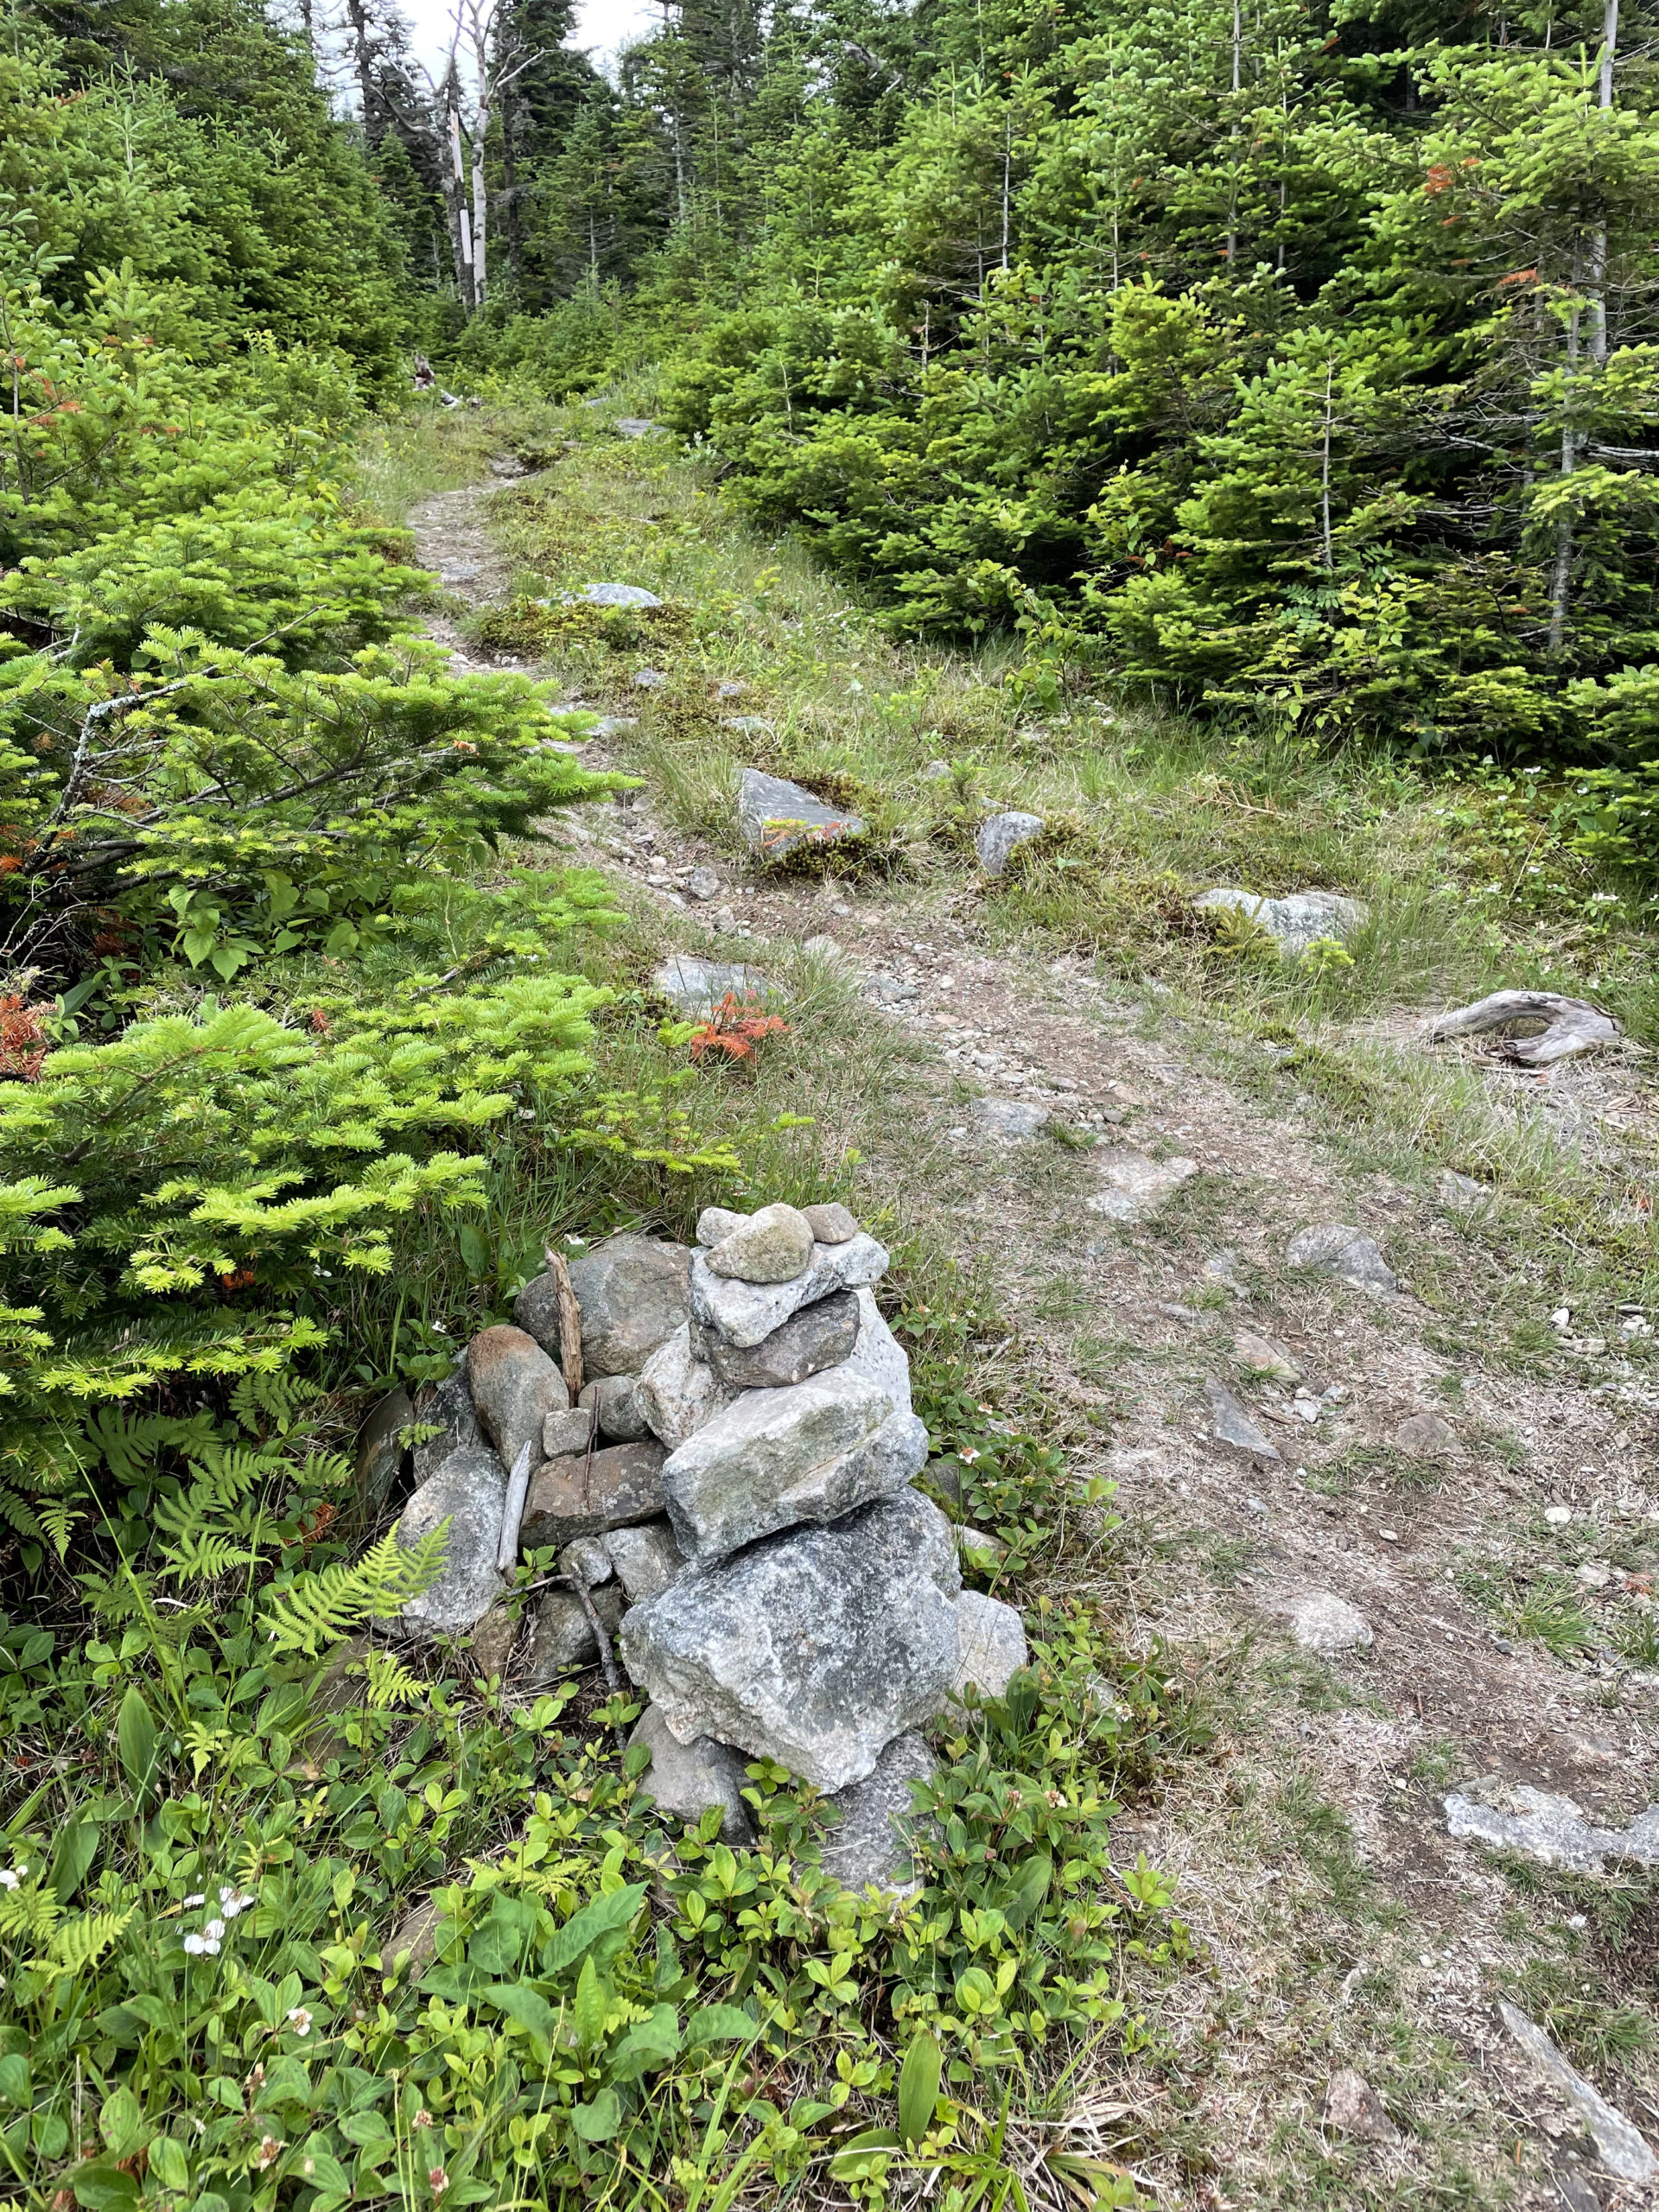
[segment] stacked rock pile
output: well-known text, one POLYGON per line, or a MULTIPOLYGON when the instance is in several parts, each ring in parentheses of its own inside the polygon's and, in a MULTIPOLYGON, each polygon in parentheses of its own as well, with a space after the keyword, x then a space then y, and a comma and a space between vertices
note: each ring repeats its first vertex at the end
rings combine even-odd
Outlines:
POLYGON ((436 1586, 405 1607, 401 1627, 413 1636, 473 1634, 487 1646, 517 1552, 556 1546, 561 1579, 539 1608, 521 1672, 544 1681, 596 1657, 595 1619, 649 1703, 635 1732, 653 1753, 646 1784, 663 1809, 690 1818, 720 1804, 728 1840, 753 1833, 741 1791, 747 1762, 766 1758, 835 1797, 842 1815, 825 1862, 846 1881, 892 1880, 905 1870, 889 1815, 909 1810, 907 1783, 931 1770, 918 1727, 969 1684, 996 1695, 1027 1656, 1018 1612, 962 1585, 956 1529, 912 1481, 926 1462, 927 1432, 912 1408, 907 1363, 873 1295, 890 1255, 842 1207, 773 1205, 748 1216, 711 1207, 698 1220, 696 1249, 639 1236, 618 1236, 525 1286, 509 1325, 475 1336, 454 1376, 417 1402, 416 1487, 397 1525, 406 1543, 449 1521, 446 1568, 436 1586), (505 1530, 512 1470, 529 1448, 533 1465, 517 1532, 505 1530))

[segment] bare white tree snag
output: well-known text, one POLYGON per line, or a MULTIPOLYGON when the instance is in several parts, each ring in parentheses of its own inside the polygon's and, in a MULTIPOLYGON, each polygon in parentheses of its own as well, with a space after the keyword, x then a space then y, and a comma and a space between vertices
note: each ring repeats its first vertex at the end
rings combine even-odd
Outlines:
POLYGON ((1547 992, 1505 989, 1441 1017, 1428 1032, 1432 1042, 1501 1030, 1522 1021, 1544 1024, 1539 1033, 1503 1038, 1497 1047, 1503 1057, 1529 1066, 1544 1066, 1578 1053, 1618 1042, 1622 1033, 1618 1023, 1589 1002, 1547 992))
POLYGON ((447 159, 442 167, 442 186, 449 226, 457 289, 465 312, 474 315, 486 303, 488 279, 488 192, 485 169, 486 140, 491 120, 507 86, 538 58, 537 51, 522 46, 516 29, 502 19, 498 0, 454 0, 448 52, 441 81, 424 71, 434 104, 444 113, 447 159))

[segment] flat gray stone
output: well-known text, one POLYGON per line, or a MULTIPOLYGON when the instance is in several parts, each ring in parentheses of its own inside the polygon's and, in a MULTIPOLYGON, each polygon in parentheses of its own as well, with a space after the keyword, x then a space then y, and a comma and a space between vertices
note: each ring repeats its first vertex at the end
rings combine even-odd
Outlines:
POLYGON ((663 1446, 652 1440, 609 1446, 589 1455, 575 1454, 546 1462, 532 1474, 520 1529, 520 1548, 525 1551, 550 1545, 562 1546, 582 1535, 603 1535, 613 1529, 661 1517, 666 1507, 662 1485, 663 1446))
POLYGON ((1374 1634, 1363 1616, 1350 1602, 1330 1592, 1310 1592, 1292 1601, 1287 1609, 1293 1637, 1300 1646, 1328 1658, 1372 1646, 1374 1634))
POLYGON ((1442 1800, 1450 1835, 1471 1839, 1578 1873, 1601 1874, 1609 1862, 1659 1866, 1659 1804, 1650 1805, 1624 1829, 1608 1827, 1587 1817, 1574 1800, 1523 1784, 1487 1787, 1486 1794, 1500 1802, 1492 1804, 1465 1792, 1451 1792, 1442 1800))
POLYGON ((1033 1103, 979 1096, 969 1102, 969 1112, 973 1121, 986 1133, 1002 1141, 1020 1141, 1034 1138, 1046 1127, 1051 1117, 1047 1110, 1033 1103))
POLYGON ((587 1412, 597 1408, 601 1439, 608 1443, 636 1441, 645 1440, 651 1433, 639 1386, 639 1377, 628 1375, 604 1376, 583 1385, 578 1405, 587 1412))
POLYGON ((722 887, 720 877, 713 868, 705 865, 699 865, 692 869, 685 880, 683 887, 688 895, 700 903, 705 903, 717 897, 722 887))
POLYGON ((1639 2130, 1574 2069, 1545 2031, 1506 1999, 1499 1999, 1497 2009, 1505 2027, 1554 2088, 1565 2098, 1588 2130, 1604 2166, 1620 2181, 1649 2184, 1659 2179, 1659 2161, 1639 2130))
MULTIPOLYGON (((688 1318, 690 1255, 685 1247, 664 1240, 628 1233, 608 1238, 569 1262, 569 1272, 582 1319, 582 1351, 584 1382, 613 1375, 636 1375, 654 1351, 688 1318)), ((526 1285, 514 1303, 515 1318, 556 1359, 560 1354, 554 1278, 548 1274, 526 1285)))
POLYGON ((440 1382, 423 1384, 415 1395, 415 1420, 416 1426, 431 1428, 435 1432, 413 1446, 413 1481, 416 1488, 427 1482, 455 1452, 487 1445, 466 1382, 464 1363, 440 1382))
POLYGON ((1436 1190, 1440 1203, 1452 1211, 1471 1214, 1483 1211, 1493 1205, 1496 1194, 1490 1187, 1466 1175, 1451 1169, 1443 1169, 1437 1180, 1436 1190))
POLYGON ((1456 1436, 1448 1424, 1438 1414, 1428 1411, 1417 1413, 1401 1421, 1392 1433, 1390 1441, 1402 1452, 1416 1458, 1434 1459, 1449 1457, 1456 1449, 1456 1436))
POLYGON ((1344 940, 1352 936, 1367 920, 1369 910, 1362 902, 1326 891, 1313 891, 1267 899, 1232 887, 1217 887, 1192 901, 1196 910, 1203 912, 1230 908, 1247 915, 1276 940, 1284 953, 1299 958, 1320 939, 1344 940))
POLYGON ((1371 1295, 1389 1300, 1398 1294, 1399 1285, 1374 1239, 1352 1224, 1323 1224, 1306 1227, 1292 1237, 1287 1248, 1287 1259, 1293 1267, 1314 1268, 1371 1295))
POLYGON ((830 1246, 816 1244, 804 1274, 788 1282, 768 1286, 751 1285, 715 1275, 700 1251, 691 1260, 691 1311, 695 1319, 740 1349, 756 1345, 798 1311, 837 1290, 865 1288, 878 1281, 890 1263, 887 1249, 863 1231, 849 1241, 830 1246))
POLYGON ((959 1698, 971 1683, 982 1700, 1002 1697, 1014 1675, 1029 1663, 1029 1650, 1020 1616, 1016 1608, 976 1591, 963 1589, 957 1602, 958 1660, 951 1693, 959 1698))
MULTIPOLYGON (((829 805, 798 784, 750 768, 741 772, 737 810, 740 828, 750 851, 764 860, 777 861, 804 846, 824 846, 862 836, 867 824, 856 813, 829 805)), ((734 718, 733 727, 747 718, 734 718)))
POLYGON ((804 1207, 801 1211, 816 1242, 830 1244, 849 1242, 860 1233, 860 1224, 847 1207, 835 1201, 804 1207))
POLYGON ((1329 2081, 1323 2106, 1325 2123, 1360 2140, 1395 2141, 1399 2133, 1389 2118, 1382 2100, 1369 2082, 1352 2068, 1338 2069, 1329 2081))
POLYGON ((921 1735, 908 1730, 887 1745, 871 1773, 831 1796, 840 1818, 824 1831, 821 1852, 821 1866, 847 1889, 860 1893, 869 1888, 899 1897, 913 1894, 919 1886, 912 1859, 911 1840, 917 1826, 911 1783, 931 1782, 938 1764, 921 1735))
POLYGON ((672 1452, 730 1404, 735 1394, 710 1365, 692 1352, 690 1324, 684 1324, 653 1353, 637 1379, 636 1395, 648 1429, 672 1452))
POLYGON ((665 1519, 611 1532, 603 1541, 630 1605, 648 1602, 687 1571, 687 1564, 675 1540, 671 1523, 665 1519))
POLYGON ((1259 1466, 1281 1464, 1281 1454, 1233 1393, 1216 1377, 1205 1377, 1204 1387, 1211 1414, 1210 1441, 1216 1446, 1245 1457, 1259 1466))
POLYGON ((506 1471, 496 1452, 483 1445, 457 1451, 410 1497, 396 1526, 398 1547, 410 1549, 447 1522, 448 1525, 444 1570, 433 1586, 403 1606, 397 1618, 404 1632, 419 1640, 471 1632, 502 1595, 505 1585, 496 1564, 506 1495, 506 1471))
POLYGON ((559 1365, 531 1335, 521 1328, 502 1325, 484 1330, 472 1339, 467 1348, 467 1382, 480 1422, 506 1467, 512 1468, 524 1447, 529 1446, 533 1462, 539 1458, 546 1415, 568 1410, 570 1399, 559 1365))
POLYGON ((624 583, 602 582, 591 583, 580 592, 565 594, 568 603, 583 603, 603 607, 638 608, 657 608, 664 603, 659 597, 644 588, 624 583))
POLYGON ((652 435, 662 429, 664 426, 648 418, 625 417, 617 418, 613 426, 619 435, 626 439, 635 440, 652 435))
POLYGON ((398 1475, 404 1455, 403 1432, 416 1421, 415 1404, 407 1391, 399 1387, 383 1397, 373 1408, 357 1435, 356 1476, 358 1496, 371 1516, 377 1515, 385 1503, 398 1475))
POLYGON ((1084 1201, 1089 1210, 1125 1224, 1137 1224, 1155 1213, 1198 1170, 1197 1162, 1179 1156, 1156 1160, 1130 1149, 1114 1149, 1097 1155, 1095 1170, 1103 1176, 1105 1187, 1084 1201))
MULTIPOLYGON (((537 1615, 524 1670, 530 1685, 550 1681, 598 1661, 598 1647, 584 1609, 573 1592, 556 1589, 548 1592, 537 1615)), ((621 1586, 614 1582, 591 1592, 595 1612, 613 1640, 624 1615, 624 1599, 621 1586)))
POLYGON ((696 1327, 694 1346, 697 1357, 709 1362, 721 1382, 732 1389, 779 1389, 800 1382, 849 1358, 856 1345, 861 1322, 858 1294, 842 1290, 801 1309, 755 1346, 741 1349, 726 1344, 715 1330, 696 1327))
POLYGON ((772 1285, 791 1281, 804 1273, 812 1257, 814 1234, 803 1215, 791 1205, 774 1203, 745 1217, 707 1251, 706 1264, 714 1274, 750 1284, 772 1285))
POLYGON ((653 1798, 659 1810, 694 1825, 706 1811, 718 1806, 721 1810, 721 1837, 734 1847, 752 1844, 756 1835, 753 1815, 741 1793, 747 1781, 743 1758, 730 1747, 705 1736, 683 1745, 672 1733, 658 1707, 648 1704, 629 1738, 629 1749, 644 1743, 652 1751, 651 1763, 640 1778, 639 1788, 653 1798))
POLYGON ((593 1421, 591 1408, 580 1405, 546 1415, 542 1430, 540 1458, 553 1459, 585 1452, 592 1438, 593 1421))
POLYGON ((620 1649, 630 1675, 662 1708, 671 1731, 683 1743, 707 1733, 756 1758, 770 1758, 823 1790, 837 1790, 872 1772, 886 1745, 936 1712, 948 1694, 959 1657, 955 1599, 961 1584, 950 1524, 938 1509, 912 1489, 823 1528, 794 1529, 685 1577, 624 1618, 620 1649))
POLYGON ((926 1432, 911 1411, 907 1362, 867 1289, 857 1293, 860 1322, 856 1347, 842 1363, 786 1388, 746 1389, 676 1448, 663 1469, 663 1487, 678 1542, 688 1558, 699 1563, 719 1558, 762 1536, 804 1522, 826 1522, 906 1486, 926 1460, 926 1432))
POLYGON ((1043 817, 1018 810, 1008 810, 990 817, 981 824, 975 836, 976 851, 981 866, 988 874, 999 875, 1004 872, 1014 849, 1040 836, 1047 825, 1043 817))
POLYGON ((1254 1332, 1238 1331, 1234 1338, 1235 1357, 1241 1370, 1248 1375, 1292 1385, 1303 1382, 1303 1372, 1294 1358, 1279 1345, 1254 1332))
POLYGON ((772 1005, 779 1000, 776 987, 760 971, 742 964, 705 960, 688 954, 674 954, 652 974, 652 987, 671 1002, 683 1020, 696 1021, 710 1020, 716 1008, 729 996, 740 1005, 772 1005))

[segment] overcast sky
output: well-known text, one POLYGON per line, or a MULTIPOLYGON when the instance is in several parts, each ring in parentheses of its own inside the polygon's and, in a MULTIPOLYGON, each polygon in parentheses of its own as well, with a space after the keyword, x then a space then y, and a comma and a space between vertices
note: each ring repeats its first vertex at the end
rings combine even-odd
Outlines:
MULTIPOLYGON (((578 0, 573 44, 590 50, 601 67, 622 47, 660 19, 660 10, 646 4, 646 0, 578 0)), ((403 11, 414 28, 416 57, 432 65, 448 51, 453 17, 453 0, 402 0, 403 11)))

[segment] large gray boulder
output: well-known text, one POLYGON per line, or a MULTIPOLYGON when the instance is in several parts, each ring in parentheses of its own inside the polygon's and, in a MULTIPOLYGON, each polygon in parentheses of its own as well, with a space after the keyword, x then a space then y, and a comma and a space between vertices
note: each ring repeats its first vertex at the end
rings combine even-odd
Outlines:
POLYGON ((697 1359, 707 1362, 721 1382, 734 1389, 779 1389, 798 1382, 848 1359, 856 1346, 861 1324, 859 1293, 839 1291, 800 1310, 757 1345, 743 1349, 727 1344, 716 1331, 695 1325, 690 1346, 697 1359))
POLYGON ((913 1893, 919 1886, 911 1856, 911 1840, 918 1827, 911 1784, 931 1782, 938 1764, 922 1736, 908 1731, 887 1745, 872 1773, 832 1796, 840 1819, 826 1831, 821 1851, 821 1865, 847 1889, 860 1892, 869 1886, 898 1897, 913 1893))
POLYGON ((659 1810, 690 1823, 697 1821, 704 1812, 718 1805, 721 1813, 720 1836, 730 1845, 748 1845, 755 1840, 753 1812, 741 1794, 747 1784, 744 1759, 730 1747, 705 1736, 683 1745, 674 1737, 658 1707, 648 1705, 629 1738, 628 1750, 643 1744, 652 1751, 651 1762, 639 1786, 654 1799, 659 1810))
POLYGON ((861 1321, 857 1346, 849 1358, 795 1385, 746 1391, 679 1445, 663 1468, 663 1486, 671 1518, 685 1555, 699 1563, 720 1557, 761 1536, 803 1522, 826 1522, 906 1485, 926 1461, 926 1431, 911 1412, 907 1363, 868 1290, 858 1292, 861 1321))
POLYGON ((1343 940, 1351 936, 1368 918, 1368 909, 1362 902, 1325 891, 1307 892, 1267 899, 1234 887, 1217 887, 1193 900, 1194 908, 1201 912, 1229 908, 1240 912, 1273 937, 1287 957, 1301 957, 1317 940, 1343 940))
POLYGON ((920 1493, 909 1489, 829 1527, 793 1529, 684 1578, 624 1617, 620 1649, 630 1675, 661 1708, 671 1732, 683 1744, 706 1734, 779 1764, 823 1790, 839 1790, 872 1772, 886 1745, 937 1711, 950 1691, 959 1655, 955 1599, 961 1583, 950 1523, 920 1493))
MULTIPOLYGON (((683 1245, 629 1233, 611 1237, 568 1263, 570 1280, 581 1313, 582 1368, 585 1380, 638 1373, 650 1356, 688 1317, 690 1255, 683 1245)), ((514 1303, 515 1319, 556 1359, 560 1352, 556 1286, 550 1273, 527 1283, 514 1303)))
POLYGON ((755 1285, 721 1277, 709 1270, 703 1251, 691 1255, 690 1310, 696 1321, 716 1331, 727 1343, 743 1349, 757 1345, 800 1309, 841 1289, 867 1287, 879 1281, 889 1264, 889 1254, 874 1237, 861 1232, 851 1239, 829 1246, 815 1243, 806 1270, 792 1281, 772 1285, 755 1285))
POLYGON ((406 1634, 418 1640, 469 1633, 502 1595, 505 1585, 496 1564, 506 1495, 506 1471, 495 1452, 482 1445, 456 1451, 409 1499, 395 1529, 398 1547, 410 1549, 448 1522, 444 1568, 436 1583, 402 1607, 397 1624, 406 1634))
POLYGON ((569 1393, 558 1365, 525 1330, 502 1325, 486 1329, 473 1338, 467 1348, 467 1380, 479 1421, 506 1466, 513 1467, 524 1446, 530 1446, 532 1462, 539 1459, 547 1414, 569 1409, 569 1393))
POLYGON ((829 805, 799 785, 753 769, 741 771, 737 809, 741 830, 751 851, 764 861, 779 861, 802 846, 830 844, 863 835, 867 824, 856 813, 829 805))

